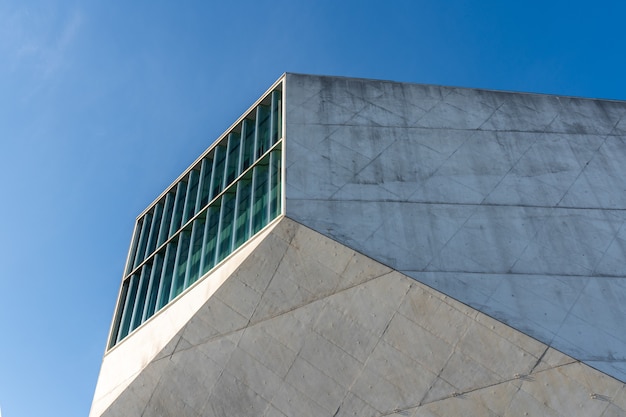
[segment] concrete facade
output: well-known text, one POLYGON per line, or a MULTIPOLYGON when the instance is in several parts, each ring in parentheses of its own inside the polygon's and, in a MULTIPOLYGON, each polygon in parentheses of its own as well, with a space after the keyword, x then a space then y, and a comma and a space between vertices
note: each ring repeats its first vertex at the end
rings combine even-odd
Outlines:
POLYGON ((563 416, 617 416, 626 414, 626 387, 620 382, 422 284, 286 218, 282 220, 214 294, 101 415, 106 417, 135 415, 148 417, 249 416, 285 417, 354 416, 563 416))
POLYGON ((346 78, 286 74, 283 78, 283 214, 105 355, 90 416, 360 416, 626 416, 626 167, 626 103, 621 102, 453 88, 346 78))
POLYGON ((461 301, 619 379, 626 381, 626 113, 626 103, 621 102, 477 90, 355 79, 287 74, 286 102, 287 216, 380 262, 461 301))
MULTIPOLYGON (((184 293, 177 301, 144 325, 140 331, 118 346, 107 353, 101 367, 90 415, 99 416, 145 369, 147 365, 157 357, 172 339, 197 313, 233 273, 246 258, 250 255, 269 232, 267 229, 250 241, 227 261, 222 264, 212 271, 210 279, 202 280, 191 290, 184 293)), ((230 318, 222 323, 216 323, 217 330, 224 330, 236 324, 237 315, 232 312, 230 318)), ((205 329, 207 335, 211 334, 205 329)))

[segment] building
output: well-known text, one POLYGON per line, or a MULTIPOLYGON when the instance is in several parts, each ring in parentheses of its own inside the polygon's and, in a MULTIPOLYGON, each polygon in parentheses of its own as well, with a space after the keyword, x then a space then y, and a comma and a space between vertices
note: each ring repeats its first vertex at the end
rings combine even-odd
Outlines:
POLYGON ((626 102, 491 91, 346 78, 285 74, 138 218, 90 416, 492 416, 617 416, 626 414, 626 140, 626 102))

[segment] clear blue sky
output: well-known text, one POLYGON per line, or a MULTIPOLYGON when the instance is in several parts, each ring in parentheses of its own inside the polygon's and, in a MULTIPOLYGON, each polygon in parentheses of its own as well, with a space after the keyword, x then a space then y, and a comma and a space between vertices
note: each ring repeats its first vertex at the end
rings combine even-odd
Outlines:
POLYGON ((2 181, 0 204, 0 401, 3 417, 63 416, 76 417, 88 415, 135 218, 166 187, 285 71, 604 98, 626 99, 626 1, 407 0, 371 1, 312 0, 234 1, 12 1, 0 0, 0 177, 2 181))

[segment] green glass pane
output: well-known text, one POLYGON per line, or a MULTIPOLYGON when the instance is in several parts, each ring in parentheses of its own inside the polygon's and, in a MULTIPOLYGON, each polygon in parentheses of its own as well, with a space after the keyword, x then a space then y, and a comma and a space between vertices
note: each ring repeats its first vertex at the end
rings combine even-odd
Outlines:
POLYGON ((252 182, 243 178, 237 185, 237 198, 235 222, 235 232, 233 249, 235 249, 242 245, 250 236, 250 218, 252 182))
POLYGON ((163 212, 163 204, 160 202, 155 205, 154 212, 153 220, 150 229, 145 255, 144 257, 146 258, 153 253, 156 248, 158 236, 162 218, 163 212))
POLYGON ((250 167, 254 160, 255 138, 254 132, 256 127, 254 127, 255 121, 253 120, 245 119, 242 123, 243 146, 242 153, 242 172, 250 167))
POLYGON ((211 173, 213 165, 213 161, 212 156, 207 156, 202 160, 200 193, 199 202, 196 211, 200 210, 208 204, 209 200, 211 184, 211 173))
POLYGON ((200 275, 200 266, 202 255, 202 249, 205 224, 205 217, 199 217, 193 222, 192 237, 192 241, 190 251, 190 260, 188 264, 187 281, 185 284, 185 288, 186 288, 195 282, 200 275))
POLYGON ((124 311, 124 307, 126 302, 130 280, 128 279, 123 282, 122 287, 120 294, 116 311, 116 315, 114 321, 112 329, 111 336, 109 343, 109 348, 113 347, 119 339, 119 334, 122 316, 124 311))
POLYGON ((138 286, 137 294, 132 316, 130 330, 131 331, 138 327, 142 323, 142 319, 145 302, 149 286, 150 277, 151 273, 152 265, 146 262, 142 268, 141 274, 138 286))
POLYGON ((190 219, 194 216, 195 212, 196 202, 198 194, 199 177, 200 175, 199 170, 194 169, 189 172, 188 188, 186 194, 186 200, 184 206, 184 213, 182 221, 182 224, 184 224, 190 219))
POLYGON ((181 227, 181 223, 183 215, 183 211, 186 193, 187 191, 187 182, 183 180, 178 183, 176 189, 176 196, 174 205, 173 210, 172 221, 169 232, 169 236, 172 236, 181 227))
POLYGON ((137 248, 140 237, 143 224, 143 217, 137 221, 134 231, 133 238, 129 252, 128 264, 126 270, 125 275, 131 272, 134 268, 135 264, 135 260, 137 252, 137 248))
POLYGON ((232 133, 228 135, 228 144, 226 176, 224 186, 224 188, 231 184, 234 180, 240 173, 239 169, 240 155, 240 135, 236 133, 232 133))
POLYGON ((270 109, 268 106, 260 105, 257 108, 257 128, 258 132, 257 143, 257 150, 256 157, 258 158, 266 152, 268 151, 271 145, 270 142, 270 109))
POLYGON ((223 189, 223 182, 225 166, 226 158, 226 146, 219 145, 214 148, 214 156, 212 173, 211 180, 211 185, 210 200, 214 199, 223 189))
POLYGON ((282 137, 282 92, 274 91, 225 138, 144 216, 137 223, 128 257, 127 274, 147 260, 142 269, 124 281, 112 333, 110 344, 115 344, 206 273, 282 212, 281 168, 281 148, 268 152, 282 137), (176 236, 160 252, 153 255, 154 251, 172 236, 176 236), (179 230, 188 223, 186 230, 179 230), (238 184, 232 183, 240 177, 238 184), (193 223, 188 222, 195 216, 193 223))
POLYGON ((130 281, 128 289, 127 296, 125 300, 124 310, 122 314, 119 332, 118 337, 118 342, 128 335, 130 328, 132 314, 136 298, 139 281, 139 277, 138 274, 134 274, 130 277, 130 281))
POLYGON ((279 215, 281 210, 281 201, 282 201, 280 188, 281 184, 280 176, 281 170, 281 159, 279 151, 273 151, 270 155, 270 218, 273 219, 279 215))
POLYGON ((177 250, 177 240, 175 239, 167 243, 163 269, 161 277, 157 305, 157 311, 159 310, 169 302, 169 297, 173 275, 175 267, 176 254, 177 250))
POLYGON ((235 197, 235 193, 228 192, 223 195, 220 213, 220 219, 218 235, 218 254, 217 258, 218 262, 222 260, 232 252, 232 244, 233 224, 236 198, 235 197))
POLYGON ((217 241, 221 200, 218 200, 215 206, 211 206, 208 208, 203 239, 203 244, 201 264, 201 274, 203 275, 209 271, 216 263, 217 245, 217 241))
POLYGON ((169 297, 170 301, 181 293, 184 287, 185 278, 189 253, 189 247, 191 234, 191 230, 183 230, 179 236, 179 241, 176 258, 176 266, 173 277, 172 288, 169 297))
POLYGON ((173 210, 174 203, 175 199, 175 192, 169 191, 165 198, 164 210, 157 243, 157 247, 161 245, 166 241, 169 236, 169 232, 173 210))
POLYGON ((135 258, 134 267, 137 267, 145 258, 145 253, 148 241, 149 234, 151 226, 152 217, 152 213, 147 213, 144 218, 138 243, 137 248, 137 253, 135 258))
POLYGON ((279 91, 274 91, 271 95, 271 137, 271 141, 272 145, 282 138, 282 115, 281 92, 279 91))
POLYGON ((268 177, 269 171, 267 165, 254 166, 254 182, 252 216, 252 233, 256 233, 268 223, 269 215, 268 203, 269 199, 269 181, 268 177))
POLYGON ((163 252, 160 252, 155 255, 153 262, 153 267, 151 271, 150 277, 150 281, 148 289, 148 293, 146 297, 146 301, 145 308, 143 313, 142 322, 146 320, 152 316, 155 312, 156 308, 156 304, 158 292, 162 272, 163 262, 163 252))

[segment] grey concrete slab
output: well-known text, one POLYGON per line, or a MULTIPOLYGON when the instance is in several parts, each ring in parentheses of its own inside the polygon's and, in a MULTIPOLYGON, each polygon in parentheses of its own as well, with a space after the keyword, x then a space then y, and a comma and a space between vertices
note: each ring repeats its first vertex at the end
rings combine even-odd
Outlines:
POLYGON ((287 416, 274 407, 270 405, 263 416, 266 417, 287 417, 287 416))
POLYGON ((141 384, 133 384, 116 399, 114 407, 109 407, 105 415, 112 417, 124 417, 130 415, 142 415, 149 407, 150 401, 163 375, 168 369, 170 364, 168 360, 156 360, 149 365, 142 373, 141 378, 141 384))
POLYGON ((344 395, 344 391, 338 383, 315 367, 303 359, 297 358, 285 378, 285 383, 289 384, 326 410, 326 414, 332 415, 339 407, 342 401, 344 395))
POLYGON ((309 332, 305 337, 304 345, 299 354, 301 358, 332 379, 341 386, 344 391, 348 390, 362 369, 363 364, 335 345, 320 335, 314 332, 309 332))
POLYGON ((455 347, 455 351, 462 351, 467 356, 474 360, 478 364, 494 373, 504 380, 513 378, 515 374, 522 374, 529 373, 532 368, 536 363, 543 350, 535 352, 528 352, 505 338, 501 335, 479 324, 473 323, 463 337, 455 347), (494 361, 493 358, 500 355, 515 358, 515 361, 494 361))
POLYGON ((229 361, 230 357, 237 346, 243 333, 243 330, 222 336, 194 346, 196 348, 215 363, 222 364, 223 367, 229 361))
POLYGON ((382 339, 399 351, 421 364, 427 370, 436 375, 442 370, 454 350, 453 346, 449 344, 444 340, 434 335, 412 321, 399 314, 395 315, 382 339))
POLYGON ((472 391, 481 387, 492 385, 502 382, 503 378, 485 366, 479 363, 471 357, 460 352, 455 351, 452 355, 439 375, 440 378, 449 384, 454 388, 454 392, 463 392, 472 391))
POLYGON ((256 325, 282 344, 294 352, 298 352, 302 349, 304 342, 304 335, 311 330, 314 324, 319 318, 325 306, 325 300, 318 300, 306 305, 290 311, 289 314, 283 314, 268 320, 261 322, 256 325))
POLYGON ((263 243, 263 250, 252 254, 248 262, 244 262, 236 272, 234 276, 244 284, 261 294, 265 291, 274 274, 277 266, 280 260, 289 246, 292 230, 290 227, 281 228, 281 235, 275 234, 271 234, 263 243))
POLYGON ((550 131, 550 126, 557 117, 559 113, 559 102, 557 97, 544 95, 522 94, 514 94, 498 93, 497 95, 501 104, 491 117, 481 125, 481 129, 486 130, 494 130, 515 131, 538 132, 550 131))
POLYGON ((381 414, 373 408, 367 403, 351 392, 349 392, 342 402, 336 417, 343 417, 366 416, 376 416, 381 414))
POLYGON ((252 287, 245 284, 235 276, 231 278, 232 283, 226 288, 221 288, 216 292, 215 297, 219 299, 232 309, 243 317, 249 320, 252 316, 258 305, 263 294, 252 287))
POLYGON ((462 296, 466 303, 476 308, 485 306, 491 295, 497 288, 501 282, 497 277, 495 280, 491 274, 471 274, 456 272, 425 272, 419 271, 403 270, 402 273, 412 278, 433 288, 437 288, 442 292, 456 299, 460 299, 462 296), (475 281, 480 281, 480 285, 476 285, 475 281))
POLYGON ((585 169, 563 198, 560 204, 564 206, 575 207, 600 207, 608 209, 618 209, 623 207, 626 203, 626 197, 623 192, 618 191, 624 189, 624 181, 623 177, 616 177, 612 175, 607 175, 601 158, 594 158, 585 169))
POLYGON ((389 413, 405 404, 405 399, 399 391, 397 387, 377 374, 369 370, 365 369, 354 384, 351 390, 358 398, 362 400, 370 407, 379 412, 374 415, 384 415, 389 413))
POLYGON ((567 277, 541 276, 529 276, 522 278, 514 277, 501 277, 500 285, 490 298, 490 304, 506 312, 504 316, 519 316, 533 323, 533 326, 540 326, 556 335, 566 317, 579 298, 588 281, 584 280, 572 280, 567 277))
POLYGON ((280 387, 282 383, 282 377, 273 372, 271 369, 265 366, 241 348, 236 348, 233 352, 226 366, 224 371, 235 378, 241 383, 270 403, 280 387))
MULTIPOLYGON (((619 237, 616 237, 610 245, 600 262, 596 266, 595 273, 604 276, 619 277, 624 274, 624 263, 621 255, 626 252, 626 240, 619 237)), ((615 280, 619 282, 621 287, 623 287, 625 283, 621 283, 621 280, 615 280)))
POLYGON ((205 395, 195 395, 199 392, 210 392, 216 383, 223 371, 223 365, 215 363, 207 357, 200 351, 196 349, 189 349, 173 355, 171 359, 172 365, 166 370, 167 374, 167 378, 161 378, 159 387, 154 393, 159 396, 167 395, 181 401, 197 413, 200 413, 206 401, 205 395), (197 365, 202 362, 202 367, 197 365))
POLYGON ((539 400, 523 390, 519 390, 513 397, 511 402, 507 409, 508 415, 514 415, 518 410, 522 410, 529 415, 539 415, 549 417, 560 417, 564 415, 544 404, 539 400))
POLYGON ((211 393, 202 410, 202 415, 215 416, 214 417, 235 415, 245 417, 250 417, 263 415, 268 406, 268 402, 248 387, 240 380, 225 372, 220 377, 215 384, 215 388, 211 393))
POLYGON ((365 362, 377 343, 377 339, 368 326, 364 326, 352 320, 345 314, 331 305, 326 303, 319 317, 313 327, 314 330, 326 339, 339 347, 347 353, 361 362, 365 362))
MULTIPOLYGON (((624 103, 528 94, 509 93, 336 78, 287 75, 295 84, 286 94, 287 216, 353 249, 416 278, 551 344, 553 340, 566 340, 576 346, 570 331, 563 339, 560 330, 574 304, 571 297, 581 297, 575 311, 589 311, 588 303, 596 299, 583 292, 589 278, 604 274, 626 279, 620 265, 626 262, 626 251, 617 236, 624 223, 622 212, 626 206, 626 189, 622 183, 626 173, 620 157, 626 150, 617 128, 626 115, 624 103)), ((590 335, 618 328, 623 321, 600 311, 581 327, 590 335)))
MULTIPOLYGON (((442 378, 438 377, 434 382, 422 399, 418 405, 422 405, 448 399, 454 397, 454 395, 459 393, 459 391, 442 378)), ((421 412, 425 412, 427 409, 420 408, 421 412)), ((409 413, 409 415, 421 415, 420 413, 414 414, 409 413)), ((410 404, 408 409, 414 408, 410 404)))
POLYGON ((182 334, 184 327, 169 341, 163 349, 159 352, 155 356, 154 360, 158 360, 160 359, 169 357, 174 352, 181 341, 182 334))
POLYGON ((318 298, 316 294, 309 292, 290 275, 293 270, 290 266, 284 266, 279 270, 277 270, 264 293, 258 306, 251 320, 257 322, 275 316, 312 301, 318 298))
POLYGON ((620 113, 614 111, 615 104, 610 102, 599 102, 600 105, 594 106, 590 106, 588 100, 574 97, 559 97, 559 101, 561 109, 557 118, 551 125, 552 129, 556 131, 560 131, 574 135, 586 134, 603 135, 607 135, 611 133, 618 122, 620 117, 620 113))
POLYGON ((196 333, 197 326, 188 326, 183 333, 183 337, 193 344, 199 342, 196 338, 206 339, 211 338, 218 334, 226 334, 236 330, 242 329, 248 323, 248 319, 238 313, 228 305, 216 298, 211 304, 206 305, 196 314, 192 320, 203 320, 208 326, 208 328, 215 329, 215 332, 211 331, 207 331, 204 335, 196 333), (196 334, 192 338, 192 333, 196 334))
POLYGON ((379 263, 372 264, 367 257, 364 256, 355 252, 341 274, 343 286, 346 288, 353 286, 390 273, 392 270, 388 267, 379 263))
POLYGON ((272 404, 275 408, 287 416, 292 416, 315 417, 327 415, 330 413, 308 397, 306 395, 287 383, 283 383, 272 404))
MULTIPOLYGON (((297 355, 297 351, 291 349, 273 337, 264 330, 271 326, 280 326, 280 321, 276 320, 272 320, 267 323, 267 326, 250 326, 245 329, 237 346, 245 351, 280 377, 284 377, 293 363, 297 355)), ((303 337, 304 331, 291 333, 292 338, 303 337)))
MULTIPOLYGON (((124 410, 136 410, 139 416, 267 416, 272 417, 333 415, 337 416, 430 415, 505 415, 512 410, 534 410, 540 415, 570 415, 569 403, 580 404, 586 415, 602 417, 597 406, 578 401, 580 392, 593 392, 611 399, 606 402, 607 410, 618 412, 623 384, 481 313, 376 262, 346 249, 346 262, 328 263, 329 269, 345 268, 333 293, 299 306, 284 298, 285 311, 257 322, 248 322, 243 328, 204 339, 198 336, 194 345, 182 337, 176 338, 176 347, 147 366, 103 415, 122 416, 124 410), (360 270, 361 281, 354 282, 354 269, 360 270), (548 403, 542 395, 558 399, 548 403), (386 317, 378 326, 376 316, 386 317), (578 366, 567 371, 563 369, 571 364, 578 366), (536 386, 520 387, 537 382, 536 386)), ((296 263, 305 269, 338 252, 337 243, 285 218, 285 227, 289 229, 293 245, 289 250, 300 251, 300 256, 283 256, 275 270, 285 263, 296 263)), ((213 295, 185 327, 189 335, 215 331, 204 315, 214 306, 225 306, 220 298, 213 295)), ((222 285, 223 292, 236 291, 256 273, 252 268, 242 268, 222 285)), ((598 284, 593 288, 596 297, 613 288, 598 284)), ((260 244, 256 252, 259 257, 265 249, 260 244)))
POLYGON ((370 371, 376 374, 378 378, 383 379, 396 387, 397 396, 401 399, 401 402, 395 406, 404 408, 405 406, 419 404, 434 382, 437 378, 436 374, 423 369, 419 372, 414 372, 414 369, 421 367, 419 363, 415 361, 407 355, 396 349, 384 341, 380 341, 369 358, 365 368, 366 371, 370 371))
POLYGON ((362 284, 350 290, 337 293, 327 299, 327 306, 340 313, 352 322, 362 327, 375 336, 379 337, 387 327, 389 323, 409 288, 410 283, 405 280, 401 280, 394 276, 398 273, 391 273, 362 284), (377 298, 376 294, 388 294, 385 298, 376 303, 371 303, 372 300, 377 298))

